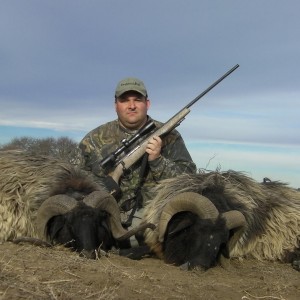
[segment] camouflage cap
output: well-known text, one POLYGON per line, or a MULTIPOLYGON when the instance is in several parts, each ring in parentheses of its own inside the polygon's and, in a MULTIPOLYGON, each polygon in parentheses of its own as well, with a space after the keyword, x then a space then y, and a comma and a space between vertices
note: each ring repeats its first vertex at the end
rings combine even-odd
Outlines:
POLYGON ((123 93, 130 91, 135 91, 141 94, 145 97, 147 97, 147 91, 145 86, 143 82, 140 80, 136 78, 125 78, 119 82, 116 88, 115 95, 116 97, 120 97, 123 93))

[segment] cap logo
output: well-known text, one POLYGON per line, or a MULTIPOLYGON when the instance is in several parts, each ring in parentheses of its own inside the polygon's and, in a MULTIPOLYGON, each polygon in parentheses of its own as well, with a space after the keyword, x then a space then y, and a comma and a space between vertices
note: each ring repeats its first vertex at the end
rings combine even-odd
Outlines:
POLYGON ((136 82, 128 82, 126 83, 121 83, 121 86, 134 85, 140 86, 140 83, 136 82))

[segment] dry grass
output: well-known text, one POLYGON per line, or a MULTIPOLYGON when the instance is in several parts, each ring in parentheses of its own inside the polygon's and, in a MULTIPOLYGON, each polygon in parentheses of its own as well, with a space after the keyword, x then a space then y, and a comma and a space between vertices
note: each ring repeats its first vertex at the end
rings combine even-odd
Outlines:
POLYGON ((80 299, 192 299, 241 299, 245 300, 264 299, 296 300, 300 298, 300 274, 288 265, 275 263, 251 261, 234 261, 225 269, 217 267, 204 272, 197 270, 186 272, 180 270, 176 267, 164 264, 161 260, 147 258, 140 261, 134 261, 111 254, 109 257, 102 256, 97 260, 90 260, 80 257, 75 253, 70 252, 64 248, 54 249, 44 248, 28 245, 17 245, 9 243, 0 244, 0 299, 55 299, 59 300, 80 299))

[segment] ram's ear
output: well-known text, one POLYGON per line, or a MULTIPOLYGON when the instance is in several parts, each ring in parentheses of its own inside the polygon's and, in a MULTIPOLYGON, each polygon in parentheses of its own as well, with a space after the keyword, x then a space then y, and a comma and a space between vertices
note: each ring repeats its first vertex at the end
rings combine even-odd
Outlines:
POLYGON ((63 215, 59 215, 51 218, 48 222, 46 226, 47 229, 46 230, 47 235, 52 243, 54 240, 58 232, 63 228, 65 223, 65 219, 63 215))
POLYGON ((188 228, 194 224, 194 223, 190 218, 186 218, 184 219, 183 219, 177 224, 175 228, 173 228, 169 233, 168 231, 168 236, 171 237, 184 230, 187 228, 188 228))
POLYGON ((224 256, 224 258, 225 258, 229 259, 230 257, 229 250, 227 246, 227 244, 222 244, 220 247, 220 254, 224 256))

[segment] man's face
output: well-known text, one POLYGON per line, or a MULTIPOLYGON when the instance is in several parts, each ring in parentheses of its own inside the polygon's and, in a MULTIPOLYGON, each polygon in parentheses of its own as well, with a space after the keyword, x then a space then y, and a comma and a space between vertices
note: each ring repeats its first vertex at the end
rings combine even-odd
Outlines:
POLYGON ((147 112, 150 105, 150 100, 138 93, 133 91, 130 91, 123 94, 116 99, 115 105, 115 109, 117 113, 119 119, 122 125, 127 128, 133 130, 138 129, 146 123, 147 119, 147 112))

